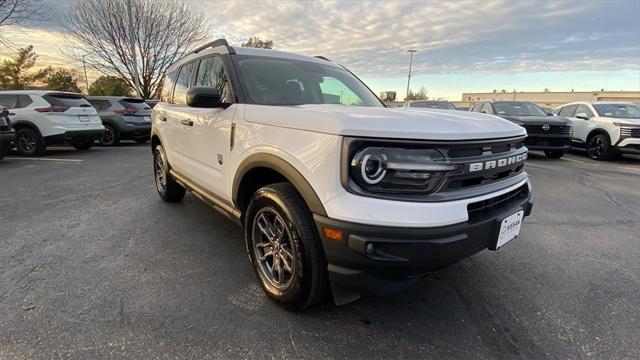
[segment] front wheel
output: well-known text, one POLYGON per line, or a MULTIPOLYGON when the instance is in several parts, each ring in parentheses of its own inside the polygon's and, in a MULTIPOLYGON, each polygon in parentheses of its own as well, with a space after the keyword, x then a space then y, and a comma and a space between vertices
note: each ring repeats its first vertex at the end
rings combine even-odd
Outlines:
POLYGON ((587 153, 589 157, 595 160, 606 160, 610 158, 613 154, 608 136, 601 134, 597 134, 589 139, 587 147, 587 153))
POLYGON ((279 183, 262 187, 254 194, 247 210, 245 221, 245 239, 249 256, 258 280, 266 294, 282 306, 291 310, 300 310, 316 304, 325 299, 328 288, 328 279, 326 259, 309 210, 304 201, 290 183, 279 183))
POLYGON ((565 151, 557 150, 546 150, 544 151, 547 158, 554 159, 558 159, 562 157, 566 153, 565 151))
POLYGON ((181 201, 185 194, 185 189, 172 178, 169 172, 169 165, 162 147, 158 145, 154 150, 153 154, 154 156, 154 170, 155 184, 159 195, 164 201, 171 202, 177 202, 181 201))

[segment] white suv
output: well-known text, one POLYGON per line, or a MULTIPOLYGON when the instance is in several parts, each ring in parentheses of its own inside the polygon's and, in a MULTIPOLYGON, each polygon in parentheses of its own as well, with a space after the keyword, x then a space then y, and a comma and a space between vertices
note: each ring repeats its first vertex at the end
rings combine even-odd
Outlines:
POLYGON ((187 190, 243 226, 247 251, 260 284, 268 295, 288 309, 299 309, 318 303, 330 288, 336 303, 340 304, 355 300, 364 292, 378 294, 393 292, 416 282, 420 277, 487 248, 495 250, 518 235, 523 218, 532 208, 530 182, 523 168, 527 153, 524 129, 508 121, 485 114, 454 112, 416 112, 386 108, 362 82, 345 68, 326 60, 271 50, 231 47, 222 39, 199 48, 173 65, 167 73, 161 102, 152 111, 152 141, 156 189, 163 200, 179 202, 187 190))
POLYGON ((555 109, 554 113, 559 116, 569 118, 573 127, 573 146, 577 148, 586 149, 589 157, 598 160, 606 160, 616 155, 625 153, 632 154, 640 154, 640 105, 629 102, 603 102, 577 102, 569 103, 555 109))
POLYGON ((19 91, 0 91, 0 105, 6 107, 12 112, 11 121, 16 132, 15 136, 16 150, 23 155, 39 155, 45 152, 47 144, 69 143, 77 149, 85 150, 92 147, 95 140, 101 137, 104 132, 104 127, 96 111, 82 94, 41 90, 21 90, 19 91))

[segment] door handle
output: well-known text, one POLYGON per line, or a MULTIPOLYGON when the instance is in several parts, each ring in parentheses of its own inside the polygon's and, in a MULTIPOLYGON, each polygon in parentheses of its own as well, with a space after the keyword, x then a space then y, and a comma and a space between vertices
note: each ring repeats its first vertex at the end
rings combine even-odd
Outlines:
POLYGON ((184 119, 180 121, 181 124, 187 126, 193 126, 193 121, 188 119, 184 119))

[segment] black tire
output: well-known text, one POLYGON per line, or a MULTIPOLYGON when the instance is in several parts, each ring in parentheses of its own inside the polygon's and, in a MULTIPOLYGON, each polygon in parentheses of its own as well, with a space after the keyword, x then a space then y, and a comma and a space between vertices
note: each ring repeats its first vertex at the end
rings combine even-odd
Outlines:
POLYGON ((566 152, 561 150, 545 150, 545 155, 547 158, 554 159, 558 159, 565 155, 566 152))
POLYGON ((40 135, 34 130, 30 128, 24 128, 17 130, 15 137, 16 149, 21 155, 25 156, 29 156, 42 155, 46 149, 46 145, 44 141, 40 135))
POLYGON ((150 140, 147 138, 138 138, 134 140, 136 141, 135 142, 142 144, 146 143, 150 140))
POLYGON ((120 135, 117 129, 111 125, 107 124, 105 124, 105 131, 103 135, 99 140, 100 144, 104 146, 115 146, 119 144, 120 142, 120 135))
POLYGON ((79 150, 88 150, 94 146, 94 141, 92 140, 90 141, 74 142, 70 144, 76 149, 79 150))
POLYGON ((160 197, 167 202, 177 202, 181 201, 185 194, 185 189, 172 178, 169 172, 169 165, 162 147, 159 145, 154 148, 153 154, 154 156, 154 176, 156 188, 160 197))
POLYGON ((608 136, 604 134, 597 134, 589 138, 587 145, 587 154, 591 159, 598 160, 608 160, 614 155, 614 151, 611 147, 610 141, 608 136))
POLYGON ((245 221, 245 239, 249 256, 257 278, 266 294, 282 307, 291 310, 301 310, 322 302, 328 293, 328 283, 327 264, 320 240, 315 227, 311 213, 304 201, 290 183, 278 183, 263 187, 254 193, 247 210, 245 221), (262 219, 262 214, 266 220, 274 219, 268 227, 262 219), (277 274, 284 274, 276 279, 273 269, 280 268, 277 274), (288 261, 290 271, 286 270, 288 261), (274 235, 269 238, 266 233, 274 235), (268 251, 276 254, 268 255, 268 251), (269 257, 271 262, 269 267, 269 257))

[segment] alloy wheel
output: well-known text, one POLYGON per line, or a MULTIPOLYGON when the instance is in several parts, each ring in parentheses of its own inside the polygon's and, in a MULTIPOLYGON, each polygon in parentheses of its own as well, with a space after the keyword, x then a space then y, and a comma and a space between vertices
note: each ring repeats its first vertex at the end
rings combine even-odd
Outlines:
POLYGON ((155 181, 158 192, 163 193, 166 191, 167 183, 165 168, 165 164, 162 156, 158 153, 156 156, 154 164, 155 177, 155 181))
POLYGON ((603 140, 600 136, 596 136, 591 139, 591 140, 589 144, 589 151, 590 155, 594 158, 601 158, 603 155, 606 149, 606 145, 603 140))
POLYGON ((115 135, 112 129, 108 126, 105 126, 105 131, 101 139, 101 143, 108 146, 113 144, 115 137, 115 135))
POLYGON ((252 237, 253 249, 258 268, 263 278, 272 286, 282 290, 289 288, 292 284, 294 279, 294 275, 297 269, 297 260, 294 255, 293 242, 291 234, 282 217, 272 208, 262 208, 254 218, 252 229, 252 237))
POLYGON ((34 153, 37 145, 35 137, 29 133, 21 133, 18 137, 16 141, 16 145, 17 149, 20 153, 26 154, 30 154, 34 153))

